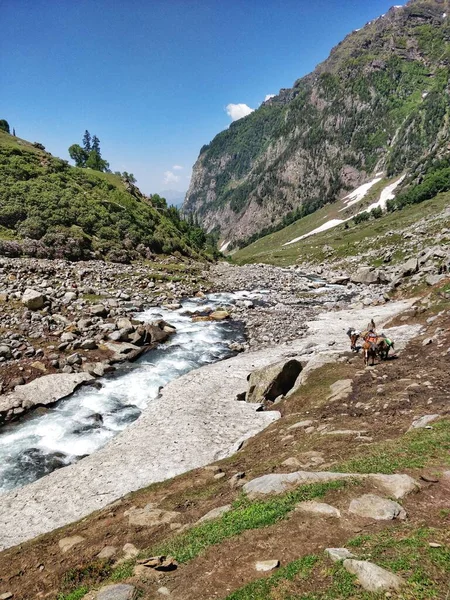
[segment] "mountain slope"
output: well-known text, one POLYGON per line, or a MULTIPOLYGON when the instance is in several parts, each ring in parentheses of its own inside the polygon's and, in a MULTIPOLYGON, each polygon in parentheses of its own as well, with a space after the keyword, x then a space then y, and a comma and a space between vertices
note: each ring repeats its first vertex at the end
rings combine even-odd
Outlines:
POLYGON ((449 139, 450 22, 447 16, 450 11, 448 0, 413 0, 403 7, 394 7, 385 15, 369 23, 362 29, 352 33, 331 52, 330 57, 311 74, 297 81, 291 89, 285 89, 248 116, 235 122, 201 150, 183 208, 185 214, 194 214, 207 229, 220 232, 221 239, 233 244, 280 222, 285 215, 294 213, 297 219, 337 199, 380 170, 389 177, 404 172, 426 156, 443 154, 449 139))
POLYGON ((15 256, 25 255, 38 257, 78 259, 103 257, 121 262, 155 253, 169 254, 178 251, 187 255, 196 255, 205 252, 208 240, 202 231, 181 220, 176 209, 167 209, 164 201, 158 196, 147 198, 133 184, 113 174, 74 167, 43 150, 41 145, 29 143, 0 130, 0 255, 15 256))

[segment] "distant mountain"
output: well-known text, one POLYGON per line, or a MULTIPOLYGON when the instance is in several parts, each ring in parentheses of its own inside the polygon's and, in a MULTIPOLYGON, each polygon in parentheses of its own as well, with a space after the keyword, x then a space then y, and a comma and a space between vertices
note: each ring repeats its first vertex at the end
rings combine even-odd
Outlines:
POLYGON ((164 190, 158 193, 160 196, 166 199, 168 206, 173 205, 179 208, 183 203, 187 192, 181 192, 177 190, 164 190))
POLYGON ((445 155, 450 139, 450 0, 412 0, 404 6, 396 6, 361 29, 348 35, 312 73, 296 81, 292 88, 282 90, 249 115, 233 123, 201 149, 183 207, 184 214, 193 214, 206 229, 220 234, 221 240, 233 246, 274 227, 286 218, 299 218, 341 197, 380 171, 389 177, 416 169, 418 162, 445 155))

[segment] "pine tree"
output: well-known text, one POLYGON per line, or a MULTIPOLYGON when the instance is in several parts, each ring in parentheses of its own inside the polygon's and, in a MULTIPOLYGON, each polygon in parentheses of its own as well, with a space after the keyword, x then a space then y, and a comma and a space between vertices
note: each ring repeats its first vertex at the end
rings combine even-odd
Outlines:
POLYGON ((92 144, 91 149, 94 151, 101 157, 100 145, 100 141, 98 137, 95 134, 92 139, 92 144))
POLYGON ((13 129, 13 136, 15 137, 16 136, 15 129, 14 127, 13 129))
POLYGON ((92 148, 91 145, 91 136, 88 130, 85 130, 85 132, 83 138, 83 144, 84 150, 88 153, 90 152, 92 148))

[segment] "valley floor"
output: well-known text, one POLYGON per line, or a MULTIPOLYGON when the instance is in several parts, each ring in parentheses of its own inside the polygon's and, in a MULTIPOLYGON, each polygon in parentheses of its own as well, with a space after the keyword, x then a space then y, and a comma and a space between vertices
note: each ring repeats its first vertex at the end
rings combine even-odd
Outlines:
MULTIPOLYGON (((368 559, 403 578, 405 584, 400 597, 410 600, 447 597, 450 559, 449 453, 450 445, 449 395, 450 305, 448 281, 443 280, 413 305, 407 304, 388 326, 415 335, 396 357, 365 370, 360 356, 348 353, 344 330, 351 311, 337 327, 330 312, 319 328, 322 336, 329 328, 327 348, 336 351, 337 362, 327 362, 311 372, 297 391, 273 406, 282 416, 230 457, 128 495, 78 522, 0 553, 0 592, 25 600, 48 598, 67 600, 96 598, 101 585, 124 583, 133 587, 140 598, 154 599, 166 596, 179 600, 210 599, 251 600, 375 598, 379 596, 363 590, 340 563, 332 563, 324 551, 327 547, 346 547, 359 559, 368 559), (265 495, 258 498, 243 495, 241 488, 262 475, 301 471, 309 473, 340 472, 356 474, 350 480, 292 485, 277 495, 265 495), (369 514, 351 512, 349 503, 366 494, 396 498, 408 517, 377 521, 369 514), (403 496, 382 488, 375 478, 358 480, 356 473, 406 474, 419 483, 417 491, 403 496), (137 562, 154 555, 172 555, 179 564, 174 570, 160 571, 137 562), (301 502, 315 500, 334 507, 333 515, 315 514, 301 502), (254 567, 258 561, 279 560, 281 567, 264 575, 254 567), (228 507, 213 520, 199 523, 199 519, 219 507, 228 507), (430 414, 427 427, 410 430, 413 421, 430 414)), ((361 323, 368 315, 389 310, 388 305, 360 313, 361 323)))

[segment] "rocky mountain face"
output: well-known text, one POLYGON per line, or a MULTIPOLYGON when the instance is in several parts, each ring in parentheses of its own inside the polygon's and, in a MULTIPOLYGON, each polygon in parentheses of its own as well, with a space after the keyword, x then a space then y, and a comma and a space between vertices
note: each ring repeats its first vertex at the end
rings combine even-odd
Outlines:
POLYGON ((296 81, 291 89, 285 89, 248 116, 232 124, 201 149, 183 207, 184 214, 194 215, 208 230, 218 232, 223 241, 242 244, 253 235, 266 231, 287 217, 299 218, 340 197, 376 172, 382 171, 391 176, 407 171, 425 158, 441 156, 448 150, 450 102, 450 4, 448 0, 412 0, 403 7, 393 7, 387 13, 348 35, 312 73, 296 81))

